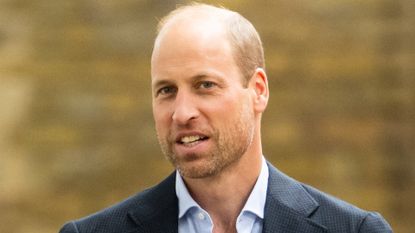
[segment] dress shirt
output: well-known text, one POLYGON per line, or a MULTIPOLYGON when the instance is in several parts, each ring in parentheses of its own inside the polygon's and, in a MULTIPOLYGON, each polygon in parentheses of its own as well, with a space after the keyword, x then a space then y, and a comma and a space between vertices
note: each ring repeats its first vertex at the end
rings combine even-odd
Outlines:
MULTIPOLYGON (((252 191, 251 192, 245 205, 237 218, 236 227, 238 233, 258 233, 262 232, 263 225, 264 211, 268 182, 269 171, 264 157, 262 157, 262 162, 260 174, 252 191)), ((213 222, 207 211, 201 208, 197 202, 192 198, 187 189, 181 176, 176 172, 176 182, 175 186, 179 204, 178 229, 179 233, 211 233, 213 229, 213 222)))

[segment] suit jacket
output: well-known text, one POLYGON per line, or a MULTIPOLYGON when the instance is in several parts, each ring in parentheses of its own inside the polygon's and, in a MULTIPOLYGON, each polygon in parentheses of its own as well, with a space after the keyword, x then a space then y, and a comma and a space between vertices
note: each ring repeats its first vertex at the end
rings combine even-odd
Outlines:
MULTIPOLYGON (((356 232, 365 233, 377 233, 392 232, 390 226, 379 214, 365 211, 328 195, 309 186, 303 184, 285 175, 270 164, 268 164, 269 170, 269 180, 263 226, 263 233, 352 233, 356 232)), ((158 185, 142 192, 126 200, 92 215, 79 220, 69 222, 63 226, 59 233, 178 233, 178 202, 175 191, 175 174, 173 173, 158 185)))

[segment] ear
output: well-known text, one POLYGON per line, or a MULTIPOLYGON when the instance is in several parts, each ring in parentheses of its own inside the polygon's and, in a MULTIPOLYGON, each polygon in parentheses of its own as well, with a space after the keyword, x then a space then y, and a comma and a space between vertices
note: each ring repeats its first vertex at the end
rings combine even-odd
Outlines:
POLYGON ((261 113, 265 111, 268 102, 269 96, 268 82, 267 77, 265 71, 261 68, 256 68, 255 72, 250 81, 250 86, 253 88, 254 92, 254 97, 253 101, 254 109, 256 112, 261 113))

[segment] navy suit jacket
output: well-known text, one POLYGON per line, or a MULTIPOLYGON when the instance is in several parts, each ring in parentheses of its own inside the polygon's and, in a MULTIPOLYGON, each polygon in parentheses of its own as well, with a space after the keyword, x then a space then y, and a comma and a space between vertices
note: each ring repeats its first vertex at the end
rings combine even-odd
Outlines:
MULTIPOLYGON (((268 164, 269 170, 269 180, 263 226, 263 233, 358 233, 381 233, 392 232, 390 226, 379 214, 365 211, 328 195, 309 186, 303 184, 285 175, 270 164, 268 164)), ((142 192, 120 203, 85 218, 67 223, 61 228, 60 233, 178 233, 178 202, 175 191, 175 174, 173 173, 158 185, 142 192)))

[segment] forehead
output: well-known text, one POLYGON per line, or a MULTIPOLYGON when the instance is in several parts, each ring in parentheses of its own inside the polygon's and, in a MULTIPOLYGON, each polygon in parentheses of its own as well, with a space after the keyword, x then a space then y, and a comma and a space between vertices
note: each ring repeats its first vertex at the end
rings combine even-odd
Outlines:
POLYGON ((180 31, 182 38, 188 33, 192 33, 197 35, 201 37, 204 35, 215 35, 224 32, 224 25, 228 20, 230 16, 229 12, 223 9, 207 6, 200 6, 196 7, 189 7, 175 12, 168 16, 162 20, 161 27, 157 37, 156 44, 158 39, 166 37, 164 36, 172 32, 180 31))
POLYGON ((178 18, 167 23, 160 32, 155 41, 153 52, 153 57, 163 55, 168 55, 170 51, 175 54, 178 52, 188 52, 192 51, 194 52, 199 51, 208 52, 209 50, 222 49, 226 51, 229 44, 223 22, 220 20, 206 17, 190 18, 182 16, 183 17, 178 18))
POLYGON ((159 78, 166 72, 181 72, 184 70, 191 71, 206 68, 215 68, 220 69, 224 66, 235 66, 232 49, 222 22, 210 19, 198 19, 194 20, 182 19, 176 21, 172 22, 163 29, 156 40, 152 56, 151 66, 152 80, 159 78))

